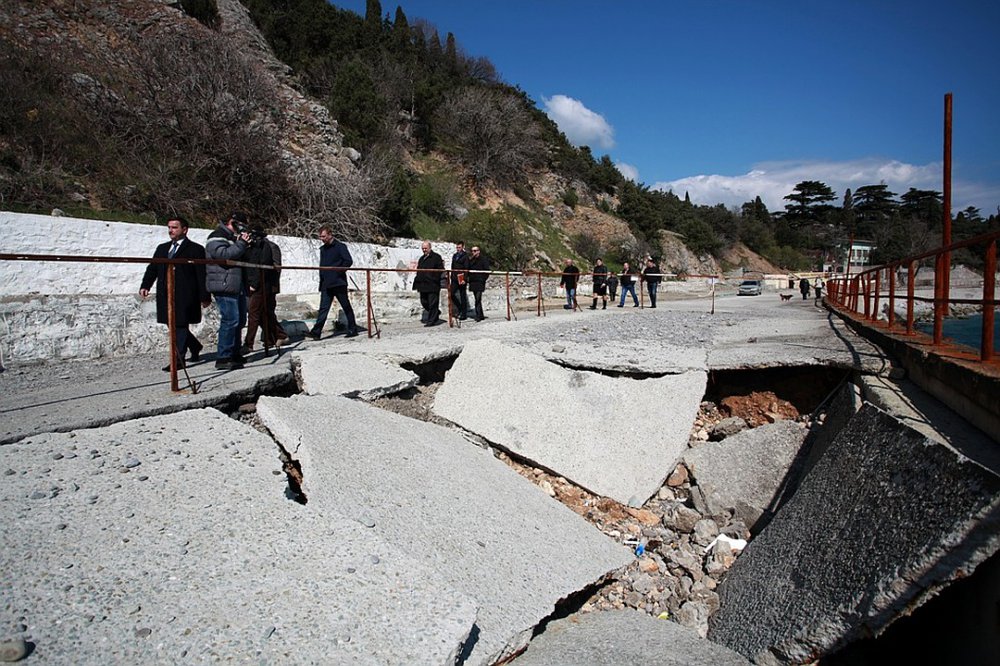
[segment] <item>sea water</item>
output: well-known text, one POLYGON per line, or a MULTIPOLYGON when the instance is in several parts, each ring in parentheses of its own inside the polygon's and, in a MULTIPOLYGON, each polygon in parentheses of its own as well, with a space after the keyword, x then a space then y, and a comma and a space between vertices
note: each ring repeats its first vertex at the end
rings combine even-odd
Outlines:
MULTIPOLYGON (((945 318, 943 322, 943 336, 950 339, 954 342, 979 350, 981 343, 983 315, 978 313, 962 318, 945 318)), ((993 348, 996 352, 1000 352, 1000 319, 995 315, 994 336, 993 348)), ((929 335, 933 335, 933 322, 929 321, 915 322, 916 328, 929 335)))

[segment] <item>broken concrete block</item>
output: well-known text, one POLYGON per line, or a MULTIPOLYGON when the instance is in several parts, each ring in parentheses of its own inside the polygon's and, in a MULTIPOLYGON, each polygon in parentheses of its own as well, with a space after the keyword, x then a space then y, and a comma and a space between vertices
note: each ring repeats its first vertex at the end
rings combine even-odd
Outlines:
POLYGON ((370 400, 404 391, 417 385, 420 379, 417 375, 392 363, 360 353, 330 353, 314 352, 295 356, 299 363, 303 392, 309 395, 342 395, 370 400))
POLYGON ((608 573, 635 560, 631 552, 611 540, 485 450, 473 444, 453 430, 403 417, 356 401, 328 396, 298 396, 286 399, 263 397, 258 404, 258 415, 278 440, 295 451, 302 468, 307 507, 351 514, 371 525, 374 533, 436 572, 448 587, 475 601, 479 611, 474 634, 463 655, 468 664, 492 663, 519 650, 528 641, 535 626, 550 614, 560 600, 593 584, 608 573))
POLYGON ((467 344, 438 389, 433 411, 520 457, 551 470, 593 492, 629 505, 631 499, 640 505, 657 492, 676 461, 687 448, 687 439, 706 385, 707 373, 699 371, 640 380, 561 368, 532 353, 481 339, 467 344))
POLYGON ((666 666, 717 665, 737 666, 749 663, 740 655, 726 648, 699 637, 695 632, 668 620, 657 619, 647 614, 632 609, 574 615, 548 625, 543 633, 533 640, 526 651, 512 663, 516 666, 563 666, 567 664, 591 664, 598 665, 655 663, 666 666))
POLYGON ((280 663, 321 658, 332 663, 453 663, 474 626, 477 606, 400 548, 391 547, 374 532, 330 509, 300 505, 286 498, 287 482, 272 439, 209 408, 62 434, 38 435, 0 448, 0 468, 14 470, 0 485, 5 520, 0 521, 0 617, 23 617, 38 663, 145 663, 211 661, 280 663))
POLYGON ((722 609, 712 618, 710 637, 758 663, 802 663, 814 661, 861 637, 880 634, 894 620, 913 611, 949 582, 967 576, 1000 548, 1000 475, 930 439, 870 405, 865 405, 840 433, 764 531, 743 551, 719 588, 722 609))
POLYGON ((720 442, 710 443, 688 451, 682 459, 707 502, 710 516, 742 503, 756 510, 756 515, 741 514, 742 518, 755 522, 772 504, 802 447, 807 431, 800 423, 789 421, 779 422, 740 432, 720 442))

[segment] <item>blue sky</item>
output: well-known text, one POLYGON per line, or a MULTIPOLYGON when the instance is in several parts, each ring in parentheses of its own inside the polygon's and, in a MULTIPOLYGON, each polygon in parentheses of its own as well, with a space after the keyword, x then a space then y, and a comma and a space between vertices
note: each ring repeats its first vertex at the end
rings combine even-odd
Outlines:
MULTIPOLYGON (((842 198, 845 189, 884 182, 899 195, 911 187, 942 191, 944 94, 953 93, 953 212, 973 205, 989 216, 1000 202, 1000 2, 961 0, 858 1, 652 0, 407 0, 398 3, 382 0, 383 13, 393 15, 400 4, 411 23, 421 17, 436 25, 443 39, 451 31, 465 54, 489 58, 504 81, 522 88, 577 145, 589 145, 596 156, 609 155, 625 175, 654 188, 689 194, 694 203, 737 205, 759 194, 771 210, 783 208, 785 197, 800 180, 823 180, 842 198)), ((365 0, 333 2, 363 15, 365 0)))

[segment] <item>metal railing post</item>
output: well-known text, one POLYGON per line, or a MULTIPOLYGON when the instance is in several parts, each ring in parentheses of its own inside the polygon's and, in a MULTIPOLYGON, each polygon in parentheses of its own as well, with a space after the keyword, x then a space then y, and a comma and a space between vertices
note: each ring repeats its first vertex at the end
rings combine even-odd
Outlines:
POLYGON ((177 353, 176 336, 175 284, 175 265, 171 263, 167 265, 167 296, 168 318, 168 327, 170 358, 170 383, 172 392, 179 392, 177 353))
POLYGON ((994 341, 995 306, 993 304, 995 297, 995 278, 997 267, 997 241, 994 239, 988 243, 985 254, 984 273, 982 324, 981 360, 985 362, 992 360, 994 353, 993 345, 994 341))
POLYGON ((915 260, 908 261, 907 276, 907 294, 906 317, 906 335, 912 335, 914 326, 914 304, 915 286, 914 284, 916 271, 915 270, 915 260))

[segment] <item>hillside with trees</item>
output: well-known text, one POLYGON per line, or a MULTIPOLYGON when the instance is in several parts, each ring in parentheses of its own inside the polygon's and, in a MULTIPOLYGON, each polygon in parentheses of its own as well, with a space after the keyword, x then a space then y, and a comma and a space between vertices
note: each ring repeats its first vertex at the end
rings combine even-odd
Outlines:
MULTIPOLYGON (((815 268, 834 258, 848 237, 873 241, 879 261, 901 257, 938 243, 942 213, 940 192, 913 190, 898 195, 877 183, 839 194, 820 181, 802 181, 787 195, 784 210, 770 212, 759 197, 736 208, 702 205, 624 178, 607 155, 595 156, 587 146, 575 146, 515 83, 502 81, 488 58, 469 55, 455 34, 441 35, 433 24, 371 0, 363 17, 320 0, 184 0, 173 6, 147 0, 90 11, 63 0, 15 0, 0 10, 0 85, 11 94, 0 112, 0 194, 5 208, 46 212, 56 206, 76 214, 112 212, 121 219, 152 219, 178 213, 208 226, 223 210, 248 208, 274 232, 310 234, 319 223, 333 224, 345 240, 375 240, 396 235, 446 240, 473 239, 490 247, 498 266, 553 269, 562 255, 572 255, 588 266, 597 255, 613 266, 647 253, 659 255, 679 238, 688 250, 664 269, 688 273, 731 268, 732 248, 743 247, 788 270, 815 268)), ((954 238, 981 233, 998 221, 971 208, 957 215, 954 238)))

